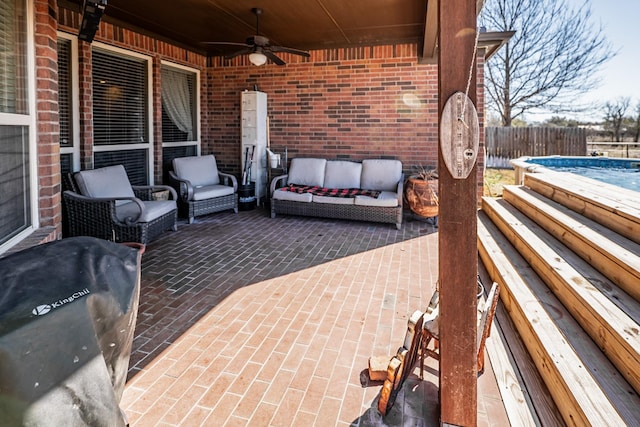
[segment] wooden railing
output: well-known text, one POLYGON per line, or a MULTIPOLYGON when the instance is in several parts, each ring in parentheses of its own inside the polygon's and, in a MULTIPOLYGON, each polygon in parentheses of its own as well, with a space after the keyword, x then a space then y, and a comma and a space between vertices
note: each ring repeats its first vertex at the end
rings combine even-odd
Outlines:
POLYGON ((577 128, 523 127, 486 127, 485 132, 486 160, 487 167, 509 167, 509 160, 525 156, 546 156, 551 155, 582 156, 587 155, 587 148, 586 129, 577 128))

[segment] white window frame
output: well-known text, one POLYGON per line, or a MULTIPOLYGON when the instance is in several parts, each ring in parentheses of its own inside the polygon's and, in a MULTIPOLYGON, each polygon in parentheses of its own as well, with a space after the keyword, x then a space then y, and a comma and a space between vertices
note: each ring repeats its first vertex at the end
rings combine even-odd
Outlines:
POLYGON ((164 60, 162 60, 160 65, 171 67, 193 73, 195 74, 196 85, 194 89, 195 95, 195 103, 196 111, 193 113, 196 114, 196 130, 197 138, 191 141, 173 142, 162 142, 162 147, 175 147, 196 145, 196 153, 199 157, 201 153, 201 116, 200 93, 201 88, 200 75, 200 70, 195 68, 190 67, 164 60))
POLYGON ((153 107, 153 100, 152 81, 153 75, 152 64, 152 57, 132 51, 120 48, 100 42, 93 42, 93 46, 103 50, 110 51, 122 55, 141 59, 146 61, 147 67, 147 129, 148 143, 132 144, 96 145, 93 146, 93 152, 123 151, 144 149, 148 150, 148 182, 153 185, 154 179, 154 158, 153 107))
POLYGON ((25 9, 27 18, 26 27, 26 39, 27 47, 26 51, 27 59, 26 63, 28 102, 27 114, 0 113, 0 125, 13 126, 27 126, 29 135, 29 192, 31 209, 30 214, 32 224, 0 246, 0 254, 12 247, 29 235, 36 229, 40 228, 38 178, 39 180, 37 163, 38 157, 37 146, 36 105, 35 56, 35 25, 34 20, 35 14, 33 2, 28 0, 22 0, 25 5, 25 9))
POLYGON ((71 154, 73 159, 72 170, 76 171, 80 170, 81 163, 80 160, 80 125, 79 102, 79 85, 78 62, 78 41, 77 36, 62 32, 57 32, 58 38, 71 41, 70 63, 71 67, 71 101, 72 121, 71 126, 73 141, 73 147, 60 147, 60 154, 71 154))

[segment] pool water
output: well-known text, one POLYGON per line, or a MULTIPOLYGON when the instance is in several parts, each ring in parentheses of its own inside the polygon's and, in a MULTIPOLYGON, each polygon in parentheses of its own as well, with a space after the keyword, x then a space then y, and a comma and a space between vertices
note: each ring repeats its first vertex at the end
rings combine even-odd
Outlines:
POLYGON ((623 159, 600 157, 563 157, 554 156, 550 157, 532 158, 527 159, 527 163, 533 163, 541 165, 549 169, 557 171, 568 172, 618 186, 624 188, 640 192, 640 159, 623 159))

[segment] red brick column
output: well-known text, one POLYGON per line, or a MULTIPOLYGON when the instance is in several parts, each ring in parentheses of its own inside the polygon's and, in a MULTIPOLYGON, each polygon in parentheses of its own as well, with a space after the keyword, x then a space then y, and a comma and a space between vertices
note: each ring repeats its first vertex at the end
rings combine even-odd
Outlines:
POLYGON ((93 140, 92 87, 92 57, 91 44, 78 40, 78 63, 79 85, 79 105, 80 127, 80 161, 82 170, 89 169, 93 169, 93 140))
POLYGON ((162 144, 162 109, 161 86, 161 55, 155 54, 152 59, 152 87, 153 131, 153 146, 154 168, 154 180, 156 184, 162 184, 163 170, 162 157, 163 153, 162 144))
POLYGON ((57 36, 57 0, 36 0, 34 3, 35 9, 36 101, 38 188, 38 199, 40 227, 54 226, 58 234, 61 230, 61 196, 59 128, 57 52, 56 46, 57 36))

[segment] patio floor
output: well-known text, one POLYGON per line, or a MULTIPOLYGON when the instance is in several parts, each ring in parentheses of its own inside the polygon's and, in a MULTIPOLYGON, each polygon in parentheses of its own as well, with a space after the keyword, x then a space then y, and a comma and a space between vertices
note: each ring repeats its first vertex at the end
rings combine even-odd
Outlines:
MULTIPOLYGON (((265 209, 237 213, 225 212, 198 218, 194 224, 180 223, 178 232, 169 232, 147 246, 143 259, 140 305, 127 385, 121 404, 132 426, 337 426, 359 425, 424 426, 439 425, 437 362, 429 358, 424 381, 420 381, 417 369, 406 382, 389 414, 383 420, 376 408, 382 383, 368 381, 367 364, 370 355, 393 355, 404 339, 408 315, 416 309, 426 309, 437 279, 437 230, 430 222, 408 218, 399 231, 392 225, 281 216, 272 220, 265 209)), ((478 425, 509 426, 488 357, 485 372, 478 381, 478 425)))

